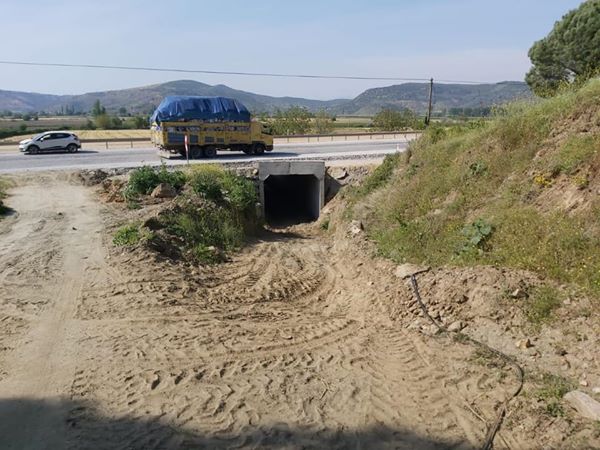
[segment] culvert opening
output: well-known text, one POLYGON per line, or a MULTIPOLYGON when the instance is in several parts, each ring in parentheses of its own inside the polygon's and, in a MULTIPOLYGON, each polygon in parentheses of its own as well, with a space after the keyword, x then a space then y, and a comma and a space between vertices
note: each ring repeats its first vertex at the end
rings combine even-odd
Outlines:
POLYGON ((320 212, 320 184, 318 178, 312 175, 270 175, 264 181, 264 209, 266 221, 272 226, 287 226, 317 220, 320 212))

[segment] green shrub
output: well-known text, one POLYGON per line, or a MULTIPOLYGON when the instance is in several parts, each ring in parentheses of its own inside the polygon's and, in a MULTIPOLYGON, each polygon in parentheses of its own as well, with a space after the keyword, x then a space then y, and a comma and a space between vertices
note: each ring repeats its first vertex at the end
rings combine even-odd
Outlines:
POLYGON ((257 195, 254 183, 250 180, 244 177, 225 170, 217 166, 206 165, 193 168, 189 176, 189 184, 195 193, 201 195, 205 198, 218 203, 227 203, 234 212, 245 213, 253 210, 257 200, 257 195))
POLYGON ((164 183, 170 184, 176 189, 182 188, 186 181, 186 176, 182 171, 176 170, 170 172, 164 164, 157 170, 149 166, 144 166, 134 170, 130 173, 128 183, 124 191, 125 198, 132 198, 138 195, 149 195, 159 184, 164 183))
POLYGON ((138 243, 142 240, 143 234, 140 230, 138 224, 128 224, 118 229, 115 233, 113 237, 113 244, 119 246, 132 246, 138 243))
POLYGON ((198 261, 207 263, 216 262, 222 255, 218 252, 209 250, 209 246, 227 252, 239 247, 243 244, 245 236, 243 224, 233 212, 221 206, 208 202, 200 206, 193 203, 186 203, 171 213, 163 216, 162 221, 168 233, 179 238, 185 248, 191 250, 194 256, 198 261))
POLYGON ((218 202, 222 201, 223 199, 221 180, 224 175, 224 170, 217 166, 213 165, 203 165, 201 166, 193 167, 189 174, 189 179, 188 183, 196 194, 203 195, 206 199, 218 202))
POLYGON ((423 122, 422 118, 418 117, 414 112, 408 109, 404 109, 400 111, 389 109, 383 109, 373 117, 372 125, 376 129, 382 131, 395 131, 407 129, 420 129, 423 122))

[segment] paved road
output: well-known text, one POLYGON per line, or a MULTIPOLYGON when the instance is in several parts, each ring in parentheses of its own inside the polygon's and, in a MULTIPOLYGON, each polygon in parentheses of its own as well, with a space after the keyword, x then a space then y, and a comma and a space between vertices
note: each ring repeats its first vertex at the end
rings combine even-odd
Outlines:
MULTIPOLYGON (((14 153, 0 152, 0 173, 68 169, 88 169, 134 167, 145 165, 157 165, 161 163, 161 159, 154 148, 105 149, 88 147, 84 146, 80 152, 75 154, 57 153, 53 154, 27 155, 20 154, 16 149, 14 153)), ((280 144, 275 146, 274 150, 260 157, 246 155, 236 152, 220 152, 217 158, 191 161, 195 163, 217 162, 222 163, 236 163, 276 159, 320 159, 333 160, 344 159, 381 158, 386 155, 404 150, 407 145, 407 139, 360 142, 310 143, 298 144, 280 144)), ((187 163, 182 159, 164 160, 168 165, 177 165, 187 163)))

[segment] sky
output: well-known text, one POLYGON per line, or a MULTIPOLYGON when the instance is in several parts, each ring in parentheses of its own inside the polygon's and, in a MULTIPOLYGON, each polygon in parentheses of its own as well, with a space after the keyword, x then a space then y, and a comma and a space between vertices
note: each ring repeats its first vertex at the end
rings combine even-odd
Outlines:
MULTIPOLYGON (((523 79, 530 65, 527 53, 533 42, 544 37, 564 14, 580 4, 581 0, 308 0, 290 2, 270 0, 240 1, 172 0, 159 2, 152 0, 0 0, 0 17, 4 18, 0 36, 0 60, 56 63, 158 67, 205 70, 363 76, 372 77, 425 78, 489 82, 523 79)), ((57 94, 75 94, 140 86, 180 79, 191 79, 210 84, 225 84, 233 88, 274 96, 293 96, 319 99, 352 98, 366 89, 398 83, 387 81, 320 80, 104 70, 0 65, 0 89, 57 94)))

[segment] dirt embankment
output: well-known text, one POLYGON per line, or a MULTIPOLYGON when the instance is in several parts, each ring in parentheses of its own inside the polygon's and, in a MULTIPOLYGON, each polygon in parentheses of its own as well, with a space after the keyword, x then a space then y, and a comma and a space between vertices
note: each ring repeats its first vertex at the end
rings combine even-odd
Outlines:
MULTIPOLYGON (((432 337, 423 318, 419 318, 406 282, 394 276, 393 264, 371 257, 372 249, 360 231, 353 233, 333 215, 328 233, 317 224, 264 233, 226 264, 201 266, 157 258, 149 250, 124 251, 113 246, 111 233, 132 213, 123 204, 100 204, 93 190, 56 177, 28 181, 16 187, 7 203, 19 213, 0 223, 0 324, 0 448, 125 448, 148 449, 195 448, 433 448, 476 449, 486 440, 487 427, 496 417, 498 406, 516 386, 510 367, 478 361, 474 347, 446 336, 432 337)), ((532 425, 551 425, 526 402, 508 418, 496 439, 494 448, 539 448, 544 445, 573 447, 585 437, 577 427, 559 422, 557 430, 532 425)), ((449 292, 450 313, 443 304, 436 306, 441 317, 473 323, 473 331, 483 329, 483 319, 467 317, 469 302, 490 302, 485 286, 477 286, 476 278, 437 271, 422 276, 423 297, 441 302, 443 291, 449 292), (463 288, 470 301, 456 300, 463 288)), ((506 286, 518 281, 508 276, 506 286)))

